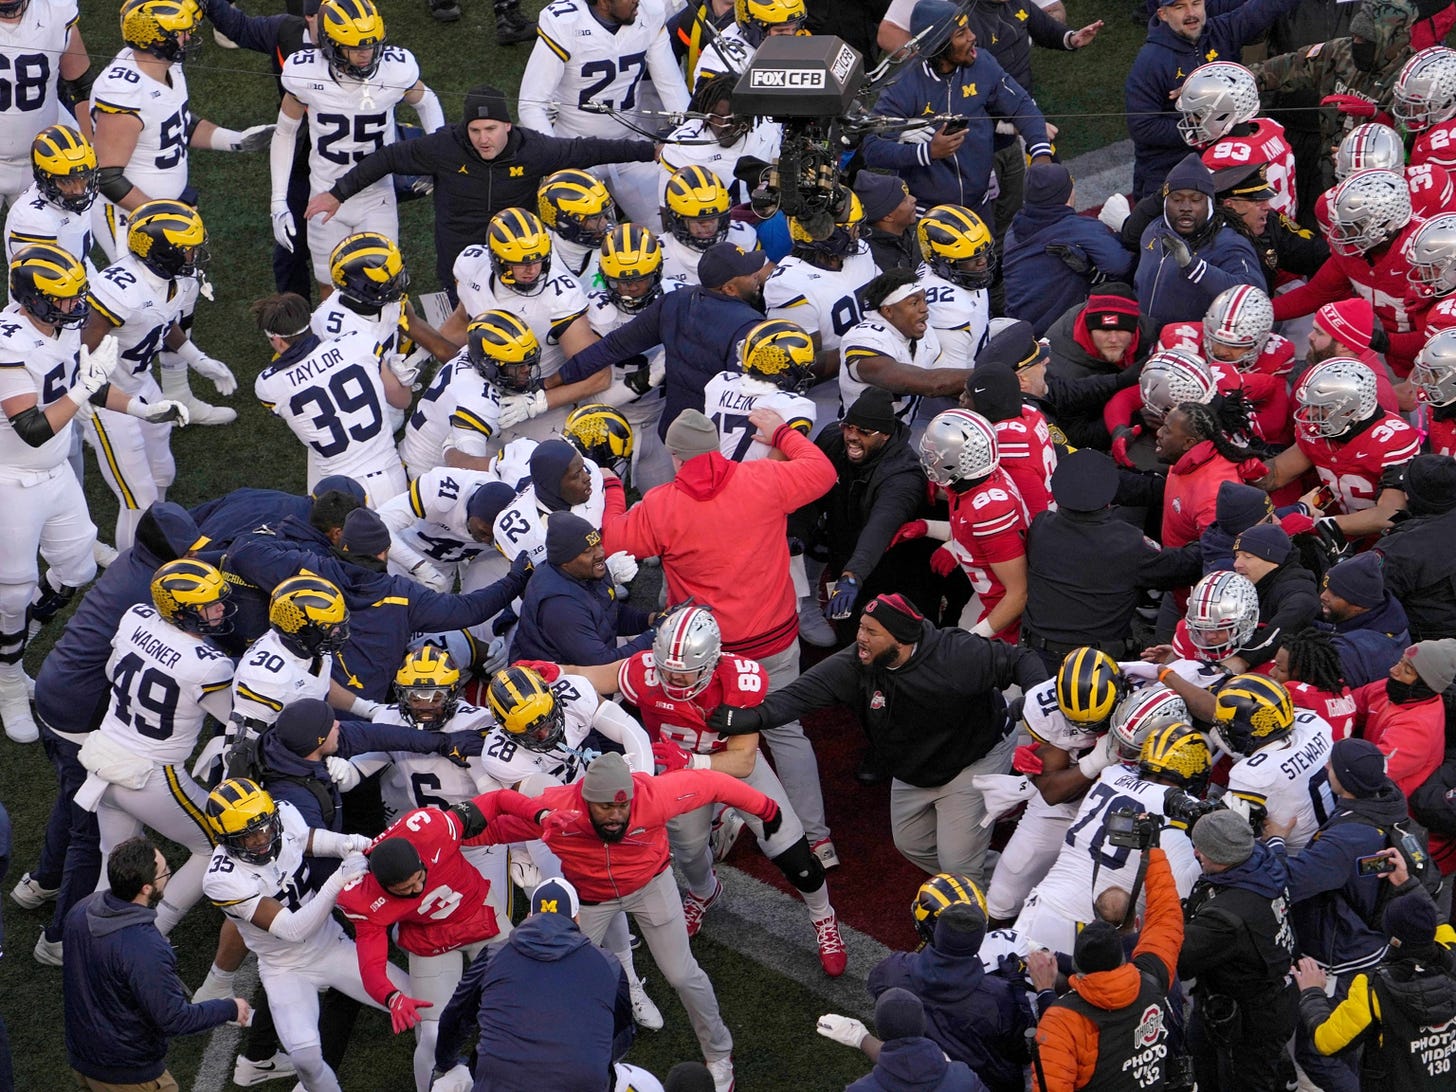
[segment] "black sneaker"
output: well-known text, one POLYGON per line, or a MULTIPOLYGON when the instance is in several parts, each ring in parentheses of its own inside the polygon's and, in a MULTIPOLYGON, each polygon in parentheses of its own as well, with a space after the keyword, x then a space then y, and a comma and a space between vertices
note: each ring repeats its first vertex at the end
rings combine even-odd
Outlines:
POLYGON ((536 37, 537 31, 535 22, 526 18, 516 6, 500 11, 496 13, 496 36, 498 44, 507 45, 530 41, 536 37))
POLYGON ((462 11, 457 0, 430 0, 430 11, 432 16, 436 21, 445 22, 453 22, 461 19, 462 11))

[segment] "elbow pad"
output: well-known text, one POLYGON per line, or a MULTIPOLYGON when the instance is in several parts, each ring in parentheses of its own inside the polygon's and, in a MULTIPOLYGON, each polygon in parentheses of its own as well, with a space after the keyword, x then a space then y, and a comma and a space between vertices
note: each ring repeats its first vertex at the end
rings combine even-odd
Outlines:
POLYGON ((23 442, 32 447, 40 447, 55 435, 55 431, 39 406, 32 406, 9 419, 11 426, 23 442))
POLYGON ((73 80, 60 80, 60 89, 63 95, 67 97, 73 105, 80 102, 90 100, 92 88, 97 77, 89 64, 86 70, 73 80))
POLYGON ((119 202, 135 187, 125 175, 123 166, 104 166, 97 169, 98 188, 104 197, 113 202, 119 202))
POLYGON ((190 146, 197 128, 203 119, 197 116, 193 116, 186 127, 185 132, 185 143, 190 146))
POLYGON ((487 821, 480 809, 472 800, 464 800, 451 805, 447 810, 454 814, 460 821, 463 829, 462 838, 467 840, 478 836, 486 829, 487 821))

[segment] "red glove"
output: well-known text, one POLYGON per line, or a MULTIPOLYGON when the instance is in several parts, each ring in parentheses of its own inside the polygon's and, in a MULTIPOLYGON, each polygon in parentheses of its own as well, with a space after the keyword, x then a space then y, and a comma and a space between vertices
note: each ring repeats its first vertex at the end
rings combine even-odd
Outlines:
POLYGON ((1270 472, 1267 464, 1261 460, 1255 458, 1246 460, 1239 464, 1238 470, 1242 481, 1249 483, 1257 482, 1266 477, 1270 472))
POLYGON ((1299 512, 1294 512, 1280 518, 1279 525, 1291 538, 1296 535, 1306 533, 1312 533, 1315 529, 1314 520, 1309 516, 1299 512))
POLYGON ((655 764, 658 768, 658 772, 665 773, 687 768, 690 761, 690 754, 674 742, 659 741, 652 744, 652 748, 655 764))
POLYGON ((915 520, 906 523, 900 527, 890 542, 888 548, 893 547, 899 543, 925 537, 928 532, 928 525, 926 520, 915 520))
POLYGON ((433 1003, 409 997, 400 990, 396 990, 389 996, 387 1003, 391 1016, 393 1032, 397 1034, 414 1027, 422 1019, 419 1010, 433 1007, 433 1003))
POLYGON ((1110 452, 1112 457, 1117 464, 1126 468, 1133 469, 1134 465, 1127 452, 1128 447, 1139 438, 1143 430, 1140 425, 1118 427, 1113 431, 1110 452))
POLYGON ((560 665, 553 662, 534 660, 516 660, 514 666, 531 669, 541 676, 546 683, 554 683, 562 674, 560 665))
POLYGON ((1378 109, 1376 103, 1355 95, 1345 94, 1334 94, 1323 97, 1319 104, 1324 107, 1333 106, 1342 114, 1353 117, 1366 118, 1374 118, 1378 109))
POLYGON ((1013 771, 1033 776, 1040 775, 1044 770, 1044 762, 1037 753, 1037 748, 1035 744, 1019 746, 1014 753, 1012 767, 1013 771))
POLYGON ((960 567, 960 563, 954 554, 950 551, 948 547, 942 546, 931 555, 930 566, 934 574, 942 578, 948 577, 960 567))
POLYGON ((546 840, 573 826, 580 818, 581 812, 573 810, 550 810, 538 821, 542 829, 542 839, 546 840))

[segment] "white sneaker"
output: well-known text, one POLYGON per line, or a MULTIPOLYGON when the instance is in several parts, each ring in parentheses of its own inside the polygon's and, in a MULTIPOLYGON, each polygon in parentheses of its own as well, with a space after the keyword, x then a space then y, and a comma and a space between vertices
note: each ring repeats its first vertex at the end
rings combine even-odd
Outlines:
POLYGON ((275 1079, 297 1076, 289 1055, 280 1051, 274 1054, 271 1058, 261 1062, 254 1062, 241 1055, 237 1058, 232 1078, 234 1084, 241 1086, 251 1086, 275 1079))
POLYGON ((45 903, 55 899, 59 892, 59 888, 53 889, 44 888, 33 879, 31 873, 26 872, 11 892, 11 898, 18 905, 27 910, 37 910, 45 903))
POLYGON ((735 1077, 732 1056, 714 1061, 706 1061, 706 1066, 714 1081, 715 1092, 733 1092, 735 1085, 735 1077))
POLYGON ((98 567, 102 569, 108 568, 119 556, 118 551, 112 546, 98 540, 93 545, 93 557, 98 567))
POLYGON ((826 838, 811 844, 811 848, 821 864, 826 870, 839 867, 841 862, 833 843, 831 839, 826 838))
POLYGON ((39 732, 31 714, 30 693, 23 673, 20 677, 10 676, 0 678, 0 719, 3 723, 5 734, 11 741, 22 744, 35 743, 39 738, 39 732))
POLYGON ((726 807, 714 824, 710 836, 710 841, 714 861, 722 861, 730 852, 746 825, 745 821, 736 809, 726 807))
POLYGON ((810 595, 801 599, 799 609, 799 636, 806 643, 816 647, 830 648, 836 643, 837 639, 834 629, 824 617, 816 596, 810 595))
POLYGON ((628 982, 634 1021, 640 1027, 655 1031, 663 1028, 664 1020, 660 1011, 645 990, 645 980, 632 979, 628 982))
POLYGON ((180 370, 164 367, 160 369, 160 383, 165 397, 182 403, 187 407, 190 425, 208 425, 217 426, 230 424, 236 420, 237 414, 233 408, 213 406, 198 399, 190 389, 187 373, 185 369, 180 370))
POLYGON ((62 966, 63 960, 63 941, 48 941, 42 931, 33 950, 33 954, 36 961, 44 965, 56 967, 62 966))

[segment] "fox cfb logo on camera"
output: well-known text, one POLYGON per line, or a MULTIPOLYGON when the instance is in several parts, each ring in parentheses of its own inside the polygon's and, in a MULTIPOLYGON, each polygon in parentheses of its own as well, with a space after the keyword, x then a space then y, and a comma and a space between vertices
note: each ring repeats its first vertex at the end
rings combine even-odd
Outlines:
POLYGON ((752 68, 749 73, 751 88, 790 88, 808 90, 823 90, 826 86, 826 72, 820 69, 752 68))

